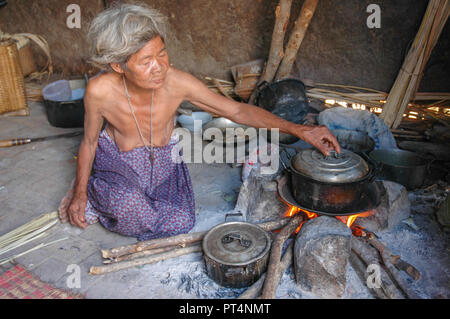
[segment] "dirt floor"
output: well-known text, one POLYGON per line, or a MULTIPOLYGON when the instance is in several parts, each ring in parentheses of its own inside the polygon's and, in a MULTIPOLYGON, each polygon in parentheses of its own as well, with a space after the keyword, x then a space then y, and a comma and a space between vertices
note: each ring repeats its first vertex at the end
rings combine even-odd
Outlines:
MULTIPOLYGON (((48 235, 0 257, 4 258, 22 252, 42 242, 46 243, 60 238, 69 237, 68 239, 32 252, 14 260, 45 281, 62 289, 68 289, 67 282, 72 272, 68 271, 68 266, 74 264, 81 268, 80 287, 71 290, 82 294, 89 298, 234 298, 240 295, 244 289, 231 289, 220 287, 207 276, 201 253, 197 253, 149 265, 142 266, 103 275, 93 276, 88 274, 90 266, 102 265, 100 250, 137 242, 135 238, 126 237, 106 231, 99 223, 89 226, 84 230, 65 224, 59 223, 53 227, 48 235)), ((0 236, 45 213, 55 211, 75 175, 77 154, 81 136, 0 149, 0 236)), ((450 276, 449 245, 450 237, 436 222, 433 211, 424 206, 415 209, 410 223, 400 223, 392 232, 382 232, 378 234, 390 249, 418 268, 423 279, 417 282, 408 281, 421 298, 449 298, 450 276)), ((213 226, 224 221, 225 214, 233 210, 241 183, 241 168, 231 168, 228 164, 188 164, 195 192, 197 222, 192 232, 209 230, 213 226)), ((31 103, 31 117, 0 117, 0 140, 10 138, 47 136, 76 130, 55 128, 48 123, 43 103, 31 103)), ((276 298, 307 299, 316 297, 299 289, 295 282, 294 274, 291 267, 282 278, 276 298)), ((350 265, 347 274, 347 286, 344 298, 373 298, 366 286, 359 278, 350 265)), ((0 274, 13 265, 9 263, 0 266, 0 274)))
MULTIPOLYGON (((156 266, 159 272, 150 265, 101 276, 92 276, 88 274, 90 266, 102 264, 100 249, 115 247, 136 242, 135 238, 122 236, 105 230, 100 224, 91 225, 84 230, 65 224, 58 223, 50 231, 49 235, 28 244, 1 256, 0 259, 14 255, 33 247, 42 242, 46 243, 60 238, 69 237, 68 239, 27 254, 14 260, 44 280, 60 288, 67 289, 67 279, 71 272, 66 271, 69 264, 78 264, 81 268, 81 287, 73 291, 83 293, 89 298, 179 298, 183 296, 166 285, 155 286, 155 282, 171 280, 177 276, 170 276, 169 267, 163 262, 156 266)), ((77 154, 81 136, 34 143, 26 145, 0 149, 0 236, 30 221, 41 214, 55 211, 75 175, 77 154)), ((241 184, 239 168, 232 168, 226 164, 209 165, 199 164, 188 164, 195 193, 197 222, 193 231, 208 230, 210 226, 224 221, 225 213, 232 210, 241 184)), ((31 117, 0 117, 0 139, 23 137, 36 137, 54 135, 74 131, 80 129, 65 129, 53 127, 48 123, 44 105, 40 103, 32 103, 30 107, 31 117)), ((200 254, 178 258, 176 263, 195 258, 201 260, 200 254)), ((9 263, 0 266, 1 273, 13 265, 9 263)))

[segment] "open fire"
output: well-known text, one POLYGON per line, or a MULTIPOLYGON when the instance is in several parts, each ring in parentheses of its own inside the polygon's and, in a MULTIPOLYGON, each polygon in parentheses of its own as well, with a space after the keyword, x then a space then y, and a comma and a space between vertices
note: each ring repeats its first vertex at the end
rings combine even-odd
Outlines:
MULTIPOLYGON (((353 225, 357 218, 361 217, 362 218, 367 217, 373 214, 373 211, 365 212, 353 215, 345 216, 336 216, 336 218, 345 224, 350 228, 355 236, 361 236, 363 228, 359 226, 355 226, 353 225)), ((290 208, 286 212, 283 217, 291 217, 299 213, 303 213, 307 217, 305 221, 301 223, 299 227, 296 229, 295 233, 299 232, 304 223, 311 219, 317 218, 320 215, 288 204, 290 208)))

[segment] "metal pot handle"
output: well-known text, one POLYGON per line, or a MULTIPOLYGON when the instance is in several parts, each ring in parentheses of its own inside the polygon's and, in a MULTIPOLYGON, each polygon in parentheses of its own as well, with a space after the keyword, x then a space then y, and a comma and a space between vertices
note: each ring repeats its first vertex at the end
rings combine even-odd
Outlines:
POLYGON ((280 157, 280 161, 284 169, 288 171, 289 172, 291 172, 290 165, 286 165, 286 164, 283 159, 281 155, 282 151, 283 152, 285 153, 287 158, 288 158, 289 161, 291 157, 290 155, 287 151, 285 147, 284 146, 281 150, 280 157))
POLYGON ((221 240, 222 244, 227 244, 233 242, 234 240, 238 240, 240 245, 245 248, 249 248, 252 244, 252 241, 248 239, 245 239, 244 237, 237 233, 229 233, 224 236, 223 236, 221 240))
POLYGON ((257 90, 260 91, 267 87, 269 84, 269 82, 265 81, 263 81, 257 85, 257 90))
POLYGON ((369 179, 369 181, 370 183, 374 181, 375 180, 377 176, 379 176, 382 171, 383 167, 384 166, 382 162, 379 162, 370 157, 369 155, 364 152, 361 152, 362 157, 366 159, 369 163, 371 163, 374 168, 372 171, 372 175, 369 179))
POLYGON ((261 83, 257 84, 255 91, 256 91, 255 101, 255 105, 257 105, 259 104, 260 92, 264 89, 269 86, 270 82, 269 84, 267 81, 262 81, 261 83))
POLYGON ((225 222, 226 222, 228 217, 233 216, 241 216, 243 219, 243 215, 242 212, 238 212, 236 213, 227 213, 225 216, 225 222))

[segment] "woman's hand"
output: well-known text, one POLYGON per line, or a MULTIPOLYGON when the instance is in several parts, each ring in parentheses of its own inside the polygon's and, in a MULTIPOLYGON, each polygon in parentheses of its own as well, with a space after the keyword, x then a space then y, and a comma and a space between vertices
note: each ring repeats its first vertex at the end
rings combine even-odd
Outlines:
POLYGON ((326 156, 330 156, 330 151, 335 150, 339 154, 341 150, 340 146, 336 138, 330 131, 326 126, 300 126, 297 135, 301 139, 317 148, 318 150, 326 156))
POLYGON ((88 199, 86 194, 75 194, 71 202, 67 211, 69 222, 73 225, 79 227, 83 229, 87 227, 88 225, 86 221, 85 220, 85 208, 87 204, 88 199))

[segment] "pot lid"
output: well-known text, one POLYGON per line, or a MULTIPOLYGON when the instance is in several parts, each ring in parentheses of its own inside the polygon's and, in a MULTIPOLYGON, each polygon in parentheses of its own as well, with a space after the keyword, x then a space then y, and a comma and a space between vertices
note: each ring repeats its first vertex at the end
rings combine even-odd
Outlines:
POLYGON ((204 254, 215 261, 221 264, 233 266, 244 266, 259 260, 267 254, 270 248, 270 237, 268 233, 259 226, 243 222, 226 222, 212 228, 205 236, 202 243, 204 254))
POLYGON ((291 165, 296 171, 313 179, 321 182, 338 183, 342 183, 353 182, 359 180, 368 174, 369 168, 367 164, 359 155, 344 149, 342 149, 340 154, 338 154, 334 151, 331 152, 330 156, 326 157, 319 151, 315 149, 306 149, 297 153, 291 160, 291 165))

